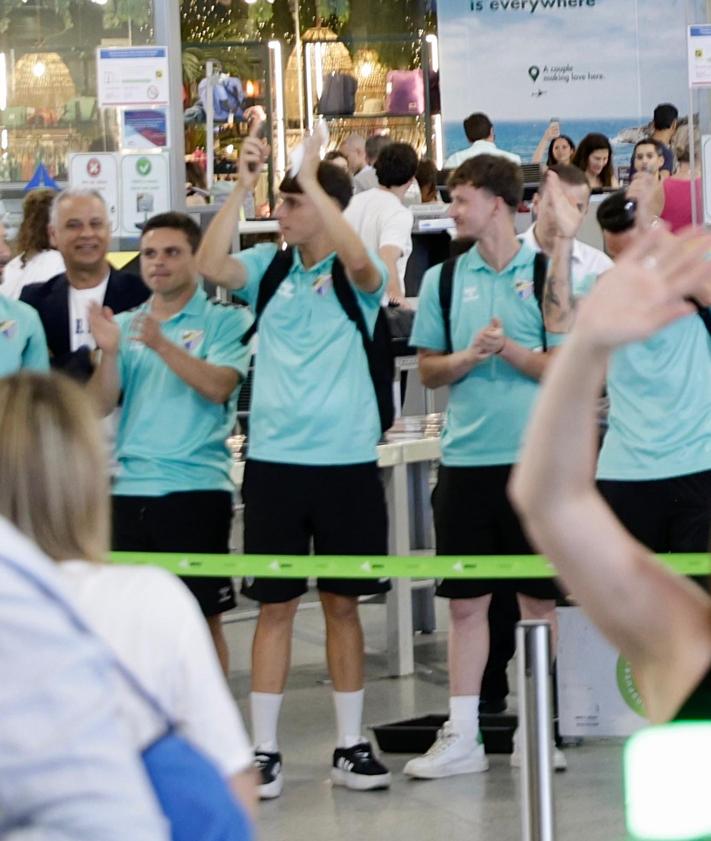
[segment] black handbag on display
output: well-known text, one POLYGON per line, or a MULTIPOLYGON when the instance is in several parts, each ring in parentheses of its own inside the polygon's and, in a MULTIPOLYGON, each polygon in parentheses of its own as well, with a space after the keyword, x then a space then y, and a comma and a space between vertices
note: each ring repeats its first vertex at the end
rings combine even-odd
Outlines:
POLYGON ((325 76, 323 82, 323 91, 318 103, 318 113, 325 116, 352 115, 355 111, 358 82, 352 75, 333 71, 325 76))

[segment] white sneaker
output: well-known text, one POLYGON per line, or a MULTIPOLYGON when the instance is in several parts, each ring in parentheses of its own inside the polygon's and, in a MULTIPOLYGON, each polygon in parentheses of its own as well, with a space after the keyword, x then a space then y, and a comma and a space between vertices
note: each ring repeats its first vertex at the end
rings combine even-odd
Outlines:
POLYGON ((488 770, 489 766, 479 732, 475 737, 458 733, 453 730, 451 723, 447 721, 439 731, 435 742, 425 754, 408 761, 404 768, 404 773, 409 776, 422 779, 436 779, 460 774, 484 772, 488 770))
MULTIPOLYGON (((519 738, 519 732, 517 728, 513 737, 513 749, 510 759, 511 768, 520 768, 522 764, 522 757, 519 738)), ((567 761, 564 753, 553 744, 553 767, 555 772, 562 772, 567 770, 567 761)))

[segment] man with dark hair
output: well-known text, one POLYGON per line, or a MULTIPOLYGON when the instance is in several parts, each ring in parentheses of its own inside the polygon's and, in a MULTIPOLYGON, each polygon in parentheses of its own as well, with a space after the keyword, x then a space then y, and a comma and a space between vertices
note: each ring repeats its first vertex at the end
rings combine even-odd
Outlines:
MULTIPOLYGON (((506 487, 549 354, 542 350, 556 339, 547 335, 534 290, 534 252, 515 237, 514 215, 524 189, 520 167, 501 157, 482 155, 465 161, 453 174, 450 182, 451 210, 459 237, 471 237, 477 243, 457 260, 450 275, 451 263, 429 269, 423 280, 412 339, 419 350, 420 375, 427 388, 450 387, 438 482, 432 497, 438 555, 500 554, 533 554, 507 498, 506 487), (452 294, 447 319, 442 303, 447 297, 443 282, 452 294)), ((480 580, 442 580, 436 593, 449 600, 450 715, 431 750, 404 766, 407 775, 427 779, 488 770, 488 762, 479 733, 478 712, 481 682, 489 650, 487 615, 492 593, 517 593, 523 618, 547 618, 555 628, 555 600, 559 592, 552 581, 525 579, 505 581, 480 580)), ((521 759, 516 744, 511 763, 517 766, 521 759)), ((555 752, 556 767, 564 767, 564 756, 555 752)))
MULTIPOLYGON (((153 295, 142 307, 114 318, 110 310, 94 304, 90 312, 91 329, 101 353, 101 361, 89 385, 105 415, 121 402, 122 409, 116 444, 119 470, 112 488, 113 550, 121 551, 228 553, 232 513, 231 457, 225 442, 234 427, 239 382, 246 376, 250 349, 239 342, 251 321, 246 310, 209 300, 198 284, 195 253, 201 237, 197 224, 185 214, 169 212, 152 217, 143 228, 140 243, 141 273, 153 295)), ((236 606, 231 578, 188 577, 184 579, 204 613, 224 672, 228 670, 228 652, 220 615, 236 606)))
POLYGON ((380 134, 376 134, 368 137, 365 142, 365 149, 366 165, 353 177, 354 191, 354 195, 377 187, 378 182, 374 166, 380 152, 388 146, 393 143, 392 138, 388 135, 380 134))
MULTIPOLYGON (((566 237, 566 254, 569 250, 570 270, 574 295, 579 295, 590 281, 612 266, 612 261, 601 251, 575 238, 582 224, 589 205, 590 189, 584 172, 577 167, 559 164, 549 168, 549 172, 555 173, 563 196, 568 203, 577 209, 578 217, 577 226, 571 236, 566 237)), ((547 178, 540 183, 532 202, 534 222, 521 236, 522 241, 537 252, 542 251, 548 259, 552 257, 556 239, 560 237, 556 207, 546 190, 547 178)))
MULTIPOLYGON (((245 506, 244 548, 249 553, 309 554, 311 543, 316 554, 378 555, 387 553, 387 522, 384 495, 377 468, 376 448, 381 432, 378 408, 365 350, 365 329, 372 336, 388 272, 378 257, 370 254, 341 212, 347 203, 342 186, 348 175, 330 163, 319 162, 319 138, 308 138, 299 173, 281 184, 281 201, 275 213, 290 251, 280 252, 276 244, 262 244, 232 256, 228 254, 241 206, 267 158, 267 149, 252 135, 242 144, 237 185, 210 225, 198 254, 199 269, 211 280, 237 292, 257 313, 259 328, 243 494, 245 506), (346 313, 346 303, 356 312, 362 328, 346 313), (272 294, 262 310, 265 288, 272 294)), ((358 791, 387 787, 391 778, 362 735, 364 649, 357 597, 387 591, 387 580, 318 579, 318 589, 326 623, 327 662, 333 685, 338 734, 331 775, 333 782, 358 791)), ((307 590, 307 579, 245 579, 242 592, 261 603, 252 652, 251 714, 262 798, 277 798, 283 786, 277 727, 289 665, 293 623, 300 598, 307 590)))
POLYGON ((445 169, 454 169, 468 159, 480 155, 500 156, 518 164, 522 163, 520 156, 500 149, 495 145, 495 137, 494 126, 486 114, 480 113, 473 113, 466 118, 463 123, 465 134, 472 145, 468 148, 451 154, 445 162, 445 169))
POLYGON ((416 151, 408 143, 390 143, 380 153, 375 163, 378 186, 354 196, 344 214, 346 219, 358 233, 367 247, 380 256, 388 268, 389 277, 387 296, 393 302, 402 304, 405 294, 404 278, 407 260, 412 250, 412 239, 413 215, 403 204, 403 199, 415 176, 418 161, 416 151))
MULTIPOLYGON (((674 173, 676 166, 675 156, 671 143, 678 126, 678 110, 672 103, 663 103, 655 107, 653 114, 653 129, 650 137, 662 144, 663 163, 659 169, 660 177, 663 179, 674 173)), ((636 145, 630 161, 630 177, 632 178, 639 169, 635 160, 635 154, 637 147, 636 145)))

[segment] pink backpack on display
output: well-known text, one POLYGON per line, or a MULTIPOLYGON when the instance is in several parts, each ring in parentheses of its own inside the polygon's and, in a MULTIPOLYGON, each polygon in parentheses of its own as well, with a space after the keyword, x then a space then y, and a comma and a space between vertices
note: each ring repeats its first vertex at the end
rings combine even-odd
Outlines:
POLYGON ((387 77, 385 109, 391 115, 415 115, 424 113, 424 87, 422 71, 418 70, 404 71, 398 70, 389 72, 387 77))

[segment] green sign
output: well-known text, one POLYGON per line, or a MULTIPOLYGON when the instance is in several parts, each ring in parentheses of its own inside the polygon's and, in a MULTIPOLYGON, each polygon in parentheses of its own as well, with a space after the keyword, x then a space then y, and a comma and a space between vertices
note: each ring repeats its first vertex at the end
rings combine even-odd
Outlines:
POLYGON ((139 157, 136 163, 136 170, 139 175, 143 176, 147 176, 151 172, 152 166, 150 160, 146 157, 139 157))

